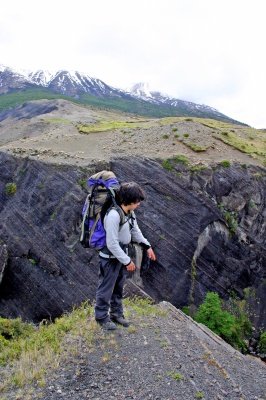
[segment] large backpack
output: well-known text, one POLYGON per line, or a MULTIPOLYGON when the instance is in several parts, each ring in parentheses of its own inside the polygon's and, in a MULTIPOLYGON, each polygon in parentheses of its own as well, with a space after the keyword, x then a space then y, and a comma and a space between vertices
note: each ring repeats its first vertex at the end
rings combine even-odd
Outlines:
POLYGON ((125 216, 122 210, 118 205, 116 201, 116 192, 120 187, 119 182, 113 172, 104 170, 92 176, 88 179, 89 193, 84 204, 82 213, 83 217, 81 229, 80 243, 86 248, 90 247, 100 250, 106 246, 106 233, 103 224, 103 217, 111 208, 115 208, 118 212, 120 216, 120 227, 125 223, 125 216))

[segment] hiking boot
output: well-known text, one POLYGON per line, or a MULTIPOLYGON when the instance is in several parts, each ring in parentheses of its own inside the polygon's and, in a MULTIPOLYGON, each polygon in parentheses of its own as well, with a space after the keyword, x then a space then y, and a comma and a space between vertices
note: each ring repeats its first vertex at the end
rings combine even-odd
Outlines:
POLYGON ((97 321, 103 330, 109 331, 116 330, 117 328, 115 323, 111 321, 101 322, 97 321))
POLYGON ((120 316, 122 317, 111 317, 111 319, 112 321, 125 327, 129 327, 130 326, 130 322, 123 317, 125 316, 120 316))

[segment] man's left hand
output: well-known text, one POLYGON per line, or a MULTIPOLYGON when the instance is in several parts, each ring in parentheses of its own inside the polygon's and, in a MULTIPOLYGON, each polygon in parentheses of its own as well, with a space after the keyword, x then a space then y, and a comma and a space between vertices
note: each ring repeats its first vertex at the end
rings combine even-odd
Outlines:
POLYGON ((156 256, 152 248, 150 248, 147 250, 147 254, 149 258, 153 261, 157 260, 156 259, 156 256))

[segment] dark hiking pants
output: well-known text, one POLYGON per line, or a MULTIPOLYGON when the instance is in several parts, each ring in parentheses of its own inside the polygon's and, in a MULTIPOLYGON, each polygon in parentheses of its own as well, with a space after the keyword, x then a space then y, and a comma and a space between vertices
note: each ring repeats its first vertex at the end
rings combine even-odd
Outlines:
POLYGON ((121 317, 123 314, 122 298, 123 296, 123 287, 126 279, 127 271, 125 266, 120 263, 117 259, 109 258, 107 259, 100 257, 99 282, 96 294, 95 319, 102 323, 110 320, 110 317, 121 317))

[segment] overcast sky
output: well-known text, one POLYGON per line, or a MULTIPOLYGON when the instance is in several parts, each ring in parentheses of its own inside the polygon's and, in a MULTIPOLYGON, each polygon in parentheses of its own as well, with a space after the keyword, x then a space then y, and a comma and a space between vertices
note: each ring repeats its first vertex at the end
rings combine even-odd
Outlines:
POLYGON ((138 82, 148 82, 151 88, 178 98, 212 106, 229 116, 257 128, 266 128, 266 112, 265 107, 266 77, 265 32, 266 0, 92 0, 48 0, 41 2, 30 0, 9 0, 1 3, 0 18, 0 64, 18 68, 55 70, 62 69, 78 70, 118 88, 127 88, 138 82))

